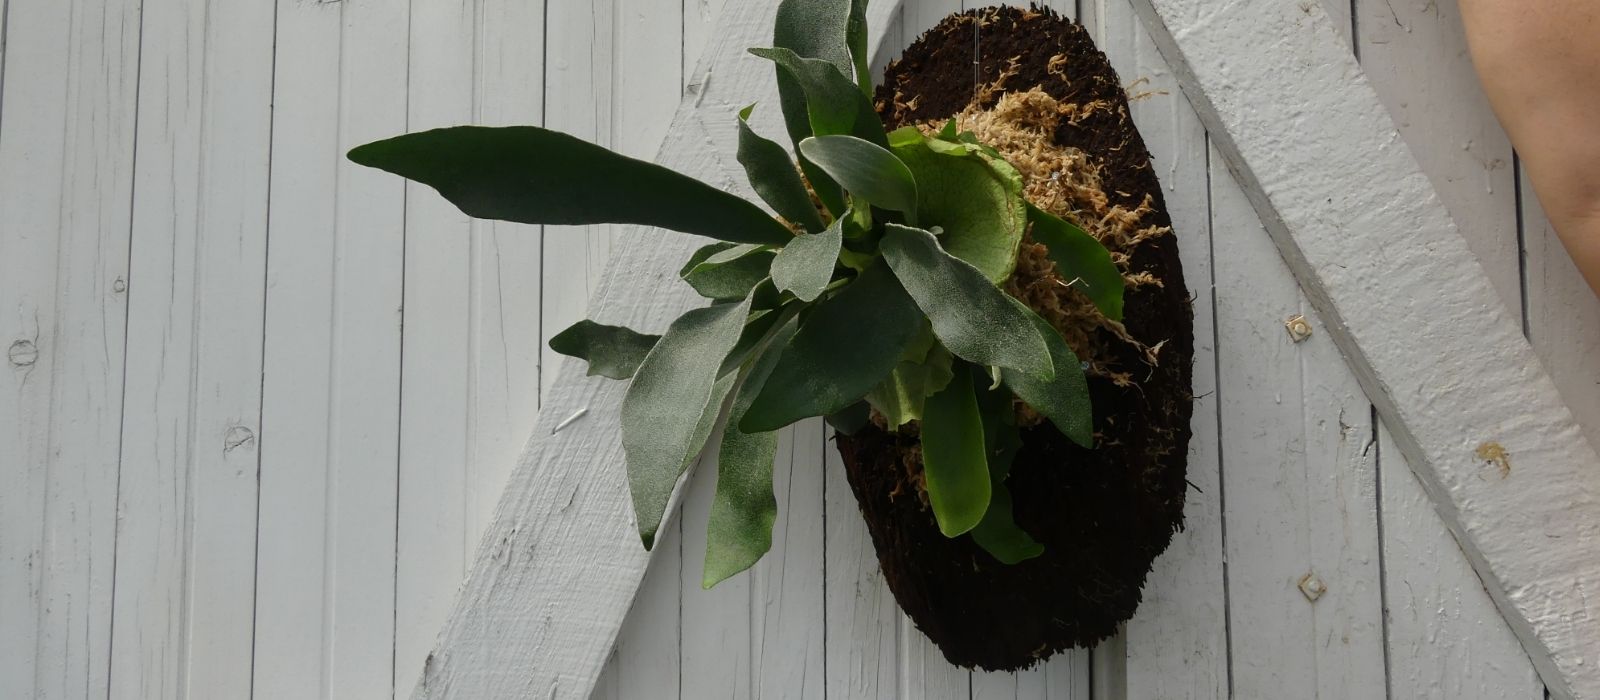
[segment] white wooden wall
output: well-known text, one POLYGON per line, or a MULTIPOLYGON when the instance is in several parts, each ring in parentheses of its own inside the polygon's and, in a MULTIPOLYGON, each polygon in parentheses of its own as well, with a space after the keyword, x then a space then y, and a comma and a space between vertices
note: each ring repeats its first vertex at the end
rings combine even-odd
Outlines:
MULTIPOLYGON (((388 698, 409 692, 539 404, 544 339, 577 319, 610 251, 609 232, 470 222, 429 191, 343 162, 345 148, 402 131, 456 123, 545 123, 637 156, 654 153, 722 0, 278 0, 0 0, 0 392, 0 697, 388 698)), ((1163 177, 1196 301, 1196 408, 1188 528, 1156 565, 1141 612, 1117 641, 1016 676, 952 670, 901 616, 884 586, 836 455, 817 421, 787 432, 777 473, 782 507, 773 553, 753 572, 705 593, 698 585, 711 480, 699 474, 658 552, 596 696, 606 698, 1120 698, 1542 698, 1538 681, 1325 334, 1293 345, 1281 324, 1297 312, 1317 321, 1237 187, 1209 151, 1205 132, 1123 0, 1053 0, 1088 25, 1136 95, 1135 114, 1163 177), (1296 586, 1309 573, 1328 587, 1313 603, 1296 586)), ((1396 121, 1596 443, 1600 441, 1600 308, 1564 255, 1474 84, 1452 0, 1329 0, 1396 121)), ((908 0, 886 43, 901 47, 961 0, 908 0)))

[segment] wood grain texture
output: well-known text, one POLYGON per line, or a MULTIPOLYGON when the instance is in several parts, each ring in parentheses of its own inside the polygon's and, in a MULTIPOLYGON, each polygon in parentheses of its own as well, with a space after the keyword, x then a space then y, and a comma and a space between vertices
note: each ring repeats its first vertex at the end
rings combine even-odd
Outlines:
POLYGON ((9 482, 0 498, 0 619, 5 657, 0 663, 0 695, 56 700, 108 693, 119 449, 127 311, 126 283, 129 260, 130 203, 134 186, 135 105, 138 71, 139 4, 123 0, 73 0, 69 2, 13 2, 6 8, 3 91, 0 95, 0 344, 6 349, 0 376, 0 453, 9 482))
POLYGON ((248 696, 251 691, 261 382, 263 338, 272 81, 272 33, 257 30, 274 22, 271 4, 222 4, 192 0, 144 5, 141 65, 182 67, 152 72, 141 79, 131 250, 126 392, 124 397, 111 667, 111 697, 248 696))
POLYGON ((1562 698, 1600 695, 1600 671, 1583 661, 1600 613, 1581 591, 1600 579, 1600 567, 1589 556, 1600 537, 1600 477, 1589 466, 1598 460, 1475 260, 1320 6, 1246 2, 1207 8, 1186 0, 1135 2, 1162 51, 1173 63, 1232 171, 1242 178, 1247 193, 1398 441, 1553 693, 1562 698), (1516 455, 1518 488, 1511 490, 1475 452, 1498 447, 1516 455), (1380 203, 1338 183, 1393 182, 1380 203), (1406 281, 1428 287, 1429 306, 1410 304, 1406 281), (1317 116, 1310 126, 1275 107, 1317 116))

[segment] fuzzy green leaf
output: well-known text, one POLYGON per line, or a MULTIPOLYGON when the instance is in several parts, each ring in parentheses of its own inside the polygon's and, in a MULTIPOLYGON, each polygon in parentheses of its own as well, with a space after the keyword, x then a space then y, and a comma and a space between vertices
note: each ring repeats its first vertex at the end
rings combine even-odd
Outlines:
POLYGON ((658 341, 660 336, 643 334, 624 327, 605 325, 585 319, 552 337, 548 344, 551 349, 560 354, 585 360, 588 364, 587 376, 601 375, 613 379, 626 379, 632 377, 640 364, 658 341))
POLYGON ((1016 424, 1011 392, 1003 390, 979 390, 978 399, 983 422, 991 489, 990 504, 981 521, 971 532, 973 540, 1003 564, 1014 564, 1043 554, 1045 548, 1015 523, 1011 494, 1005 483, 1015 457, 1022 443, 1016 424))
POLYGON ((883 208, 907 213, 909 220, 915 221, 917 217, 918 193, 917 183, 910 170, 892 153, 887 149, 856 137, 845 135, 809 137, 799 143, 799 151, 824 170, 850 194, 863 197, 873 204, 883 208))
POLYGON ((905 289, 931 321, 935 335, 956 356, 981 365, 1009 368, 1044 380, 1054 376, 1048 346, 1032 323, 1033 313, 991 283, 978 269, 946 252, 931 232, 890 223, 886 225, 886 232, 880 244, 883 256, 905 289))
POLYGON ((797 83, 804 93, 811 134, 815 136, 834 135, 853 135, 880 146, 888 145, 883 127, 867 96, 862 94, 854 83, 835 65, 825 60, 803 57, 785 48, 751 48, 749 53, 773 61, 797 83))
POLYGON ((847 25, 847 44, 851 55, 856 81, 862 92, 870 98, 873 92, 872 77, 870 71, 870 57, 868 53, 868 27, 866 16, 868 0, 852 0, 847 25))
POLYGON ((825 225, 814 205, 788 152, 784 147, 755 133, 747 123, 754 106, 750 105, 739 112, 739 137, 737 158, 743 167, 754 190, 778 215, 812 232, 822 231, 825 225))
MULTIPOLYGON (((799 57, 821 60, 834 66, 841 75, 849 75, 852 66, 848 43, 852 5, 851 0, 781 0, 775 13, 773 46, 788 50, 799 57)), ((794 143, 812 134, 807 114, 806 92, 796 79, 780 67, 777 71, 777 83, 786 124, 794 143)))
POLYGON ((991 482, 987 464, 983 425, 979 413, 970 370, 960 365, 947 387, 927 399, 922 424, 921 439, 924 474, 929 501, 940 530, 947 537, 955 537, 971 530, 978 525, 989 505, 991 494, 991 482))
POLYGON ((939 239, 949 253, 977 267, 991 282, 999 284, 1009 277, 1014 267, 1018 248, 1026 228, 1026 213, 1020 174, 1002 160, 992 159, 965 146, 920 138, 908 143, 900 139, 892 150, 913 175, 917 185, 917 220, 924 227, 939 226, 944 232, 939 239), (936 152, 929 144, 943 144, 954 150, 950 153, 936 152))
POLYGON ((637 370, 621 404, 621 440, 625 451, 630 489, 641 537, 647 550, 652 546, 671 493, 683 473, 704 445, 736 374, 718 380, 720 366, 740 337, 751 302, 747 299, 740 302, 717 304, 688 312, 676 319, 637 370))
POLYGON ((920 311, 886 266, 879 264, 868 269, 833 296, 819 302, 784 349, 778 364, 739 427, 747 433, 774 430, 806 417, 835 414, 857 402, 892 371, 906 346, 914 339, 923 321, 920 311))
POLYGON ((1002 381, 1021 399, 1051 421, 1059 431, 1084 448, 1093 448, 1093 426, 1092 407, 1087 382, 1079 359, 1057 331, 1038 315, 1028 311, 1035 328, 1048 347, 1056 372, 1053 380, 1043 381, 1025 373, 1002 368, 1002 381))
POLYGON ((774 254, 770 249, 752 244, 731 247, 714 253, 685 272, 682 278, 702 296, 713 300, 726 300, 743 298, 764 279, 768 277, 774 254))
POLYGON ((630 158, 565 134, 532 126, 490 127, 460 126, 403 135, 357 147, 347 156, 355 163, 381 169, 430 186, 470 216, 534 224, 581 224, 614 223, 655 226, 732 242, 785 244, 793 235, 786 227, 751 202, 655 164, 630 158))
POLYGON ((1124 281, 1121 272, 1112 259, 1109 251, 1094 237, 1076 225, 1036 208, 1030 204, 1028 208, 1028 217, 1032 225, 1033 239, 1047 248, 1061 278, 1071 281, 1074 286, 1083 291, 1106 317, 1119 322, 1123 317, 1124 281))
POLYGON ((702 584, 707 589, 755 564, 771 547, 772 527, 778 511, 773 491, 773 464, 778 444, 778 433, 772 431, 750 434, 739 431, 738 424, 775 366, 781 347, 794 332, 794 324, 788 322, 769 340, 766 351, 747 369, 734 399, 719 447, 717 485, 708 523, 706 556, 702 584))
POLYGON ((810 302, 819 297, 832 279, 842 243, 842 231, 845 219, 840 217, 820 233, 800 235, 778 252, 770 267, 771 277, 778 290, 790 292, 803 302, 810 302))

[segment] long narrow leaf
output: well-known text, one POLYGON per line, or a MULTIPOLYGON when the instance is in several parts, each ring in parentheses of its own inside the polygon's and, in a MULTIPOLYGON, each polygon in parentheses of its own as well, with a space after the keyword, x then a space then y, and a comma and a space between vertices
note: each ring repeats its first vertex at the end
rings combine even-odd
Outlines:
POLYGON ((739 425, 746 433, 774 430, 807 417, 834 414, 856 403, 893 370, 906 345, 915 338, 924 318, 889 269, 880 264, 870 268, 832 297, 819 302, 784 350, 770 378, 739 425))
POLYGON ((587 376, 601 375, 613 379, 626 379, 632 377, 640 364, 659 340, 660 336, 639 333, 626 327, 605 325, 586 319, 553 336, 547 345, 557 353, 582 359, 588 362, 587 376))
POLYGON ((870 98, 873 91, 872 78, 870 70, 868 50, 868 27, 866 16, 868 0, 852 0, 847 24, 846 41, 851 55, 856 81, 862 92, 870 98))
MULTIPOLYGON (((791 51, 798 57, 820 59, 834 65, 841 74, 848 74, 851 69, 851 61, 847 44, 851 7, 850 0, 781 0, 775 13, 773 46, 791 51)), ((786 124, 794 143, 811 134, 806 106, 805 91, 793 77, 780 68, 777 72, 777 83, 786 124)))
POLYGON ((954 537, 972 530, 981 520, 990 503, 991 486, 982 424, 972 382, 972 374, 967 366, 957 366, 955 375, 945 389, 928 398, 925 406, 921 434, 923 469, 930 504, 940 530, 946 537, 954 537))
POLYGON ((800 235, 778 252, 770 267, 771 277, 778 290, 792 292, 801 302, 813 302, 823 291, 831 281, 842 243, 842 230, 845 219, 840 217, 821 233, 800 235))
POLYGON ((704 445, 734 375, 720 382, 717 375, 722 363, 739 338, 750 306, 749 298, 740 302, 720 304, 690 311, 676 319, 639 367, 621 405, 621 437, 627 460, 629 482, 641 537, 647 549, 651 547, 671 494, 683 472, 704 445))
POLYGON ((825 224, 815 207, 787 150, 782 146, 755 133, 747 122, 755 105, 750 105, 739 112, 739 137, 737 158, 743 167, 754 190, 779 215, 813 233, 823 230, 825 224))
POLYGON ((888 223, 880 246, 885 259, 906 290, 931 321, 935 335, 954 355, 981 365, 1010 368, 1044 380, 1054 376, 1048 348, 1031 321, 1033 316, 1027 308, 996 287, 976 268, 944 251, 931 232, 888 223))
POLYGON ((804 93, 811 134, 817 136, 843 134, 853 135, 884 147, 888 145, 884 129, 869 100, 837 66, 825 60, 806 58, 784 48, 751 48, 749 53, 773 61, 797 83, 804 93))
POLYGON ((1039 556, 1045 548, 1016 524, 1010 490, 1005 483, 1016 455, 1022 444, 1013 409, 1011 391, 1001 390, 978 390, 978 400, 983 423, 991 489, 990 503, 981 521, 971 532, 974 541, 998 560, 1009 565, 1039 556))
POLYGON ((719 447, 717 485, 708 523, 706 556, 702 584, 707 589, 755 564, 771 547, 772 527, 778 511, 773 491, 773 465, 778 443, 778 433, 773 431, 752 434, 741 431, 738 424, 776 364, 780 349, 794 332, 794 323, 788 323, 769 339, 767 349, 746 372, 734 399, 719 447))
POLYGON ((1052 380, 1044 381, 1025 373, 1002 368, 1002 380, 1020 398, 1050 420, 1067 437, 1085 448, 1093 448, 1093 429, 1092 406, 1087 383, 1080 360, 1055 329, 1045 320, 1029 311, 1034 327, 1049 349, 1056 372, 1052 380))
POLYGON ((1033 239, 1047 248, 1060 276, 1082 290, 1106 317, 1120 322, 1123 313, 1124 279, 1108 250, 1094 237, 1079 227, 1029 204, 1027 208, 1033 239))
POLYGON ((616 223, 654 226, 735 242, 784 244, 793 234, 760 208, 736 196, 653 163, 629 158, 565 134, 531 126, 497 127, 460 126, 403 135, 357 147, 348 154, 354 163, 381 169, 430 186, 470 216, 534 224, 577 224, 616 223))
POLYGON ((852 195, 859 195, 879 207, 906 213, 912 222, 917 218, 918 192, 916 179, 904 163, 887 149, 856 137, 845 135, 808 137, 799 144, 799 151, 825 171, 852 195))

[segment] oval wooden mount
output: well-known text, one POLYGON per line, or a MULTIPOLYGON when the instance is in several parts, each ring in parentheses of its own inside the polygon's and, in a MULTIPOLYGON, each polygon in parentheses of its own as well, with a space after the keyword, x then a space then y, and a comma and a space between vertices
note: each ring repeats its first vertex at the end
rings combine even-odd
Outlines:
MULTIPOLYGON (((901 606, 954 664, 997 670, 1022 668, 1068 647, 1092 645, 1109 636, 1136 610, 1149 567, 1181 526, 1191 411, 1192 314, 1173 235, 1145 239, 1130 251, 1130 272, 1148 272, 1161 282, 1128 288, 1125 322, 1129 334, 1146 346, 1159 346, 1159 361, 1152 367, 1131 344, 1108 342, 1116 366, 1133 372, 1132 382, 1121 385, 1101 376, 1089 379, 1096 415, 1097 449, 1077 447, 1048 424, 1026 430, 1008 484, 1014 497, 1017 522, 1047 548, 1043 556, 1012 566, 1000 564, 967 537, 943 538, 907 476, 903 461, 917 439, 871 427, 838 441, 847 475, 862 510, 888 584, 901 606)), ((1121 81, 1082 27, 1046 11, 1005 8, 951 15, 917 41, 888 70, 877 103, 890 127, 948 117, 966 107, 977 90, 1009 70, 1006 90, 1025 90, 1038 86, 1061 103, 1098 106, 1062 123, 1054 135, 1055 144, 1082 150, 1100 167, 1104 190, 1114 203, 1134 210, 1149 197, 1143 226, 1171 226, 1145 145, 1132 123, 1121 81), (980 52, 974 73, 974 44, 980 52)))

